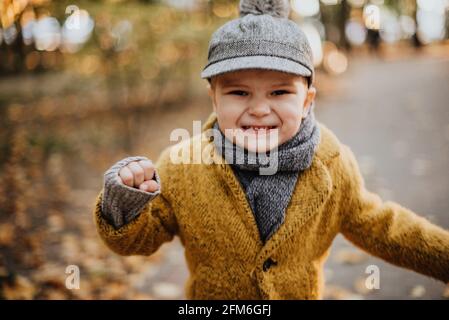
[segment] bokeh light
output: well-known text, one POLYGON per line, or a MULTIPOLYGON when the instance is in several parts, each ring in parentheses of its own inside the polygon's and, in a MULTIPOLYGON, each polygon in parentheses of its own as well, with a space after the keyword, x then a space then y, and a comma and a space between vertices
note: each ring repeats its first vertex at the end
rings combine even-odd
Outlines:
POLYGON ((53 17, 44 17, 37 20, 33 28, 33 34, 35 45, 38 50, 52 51, 56 50, 59 46, 61 42, 61 28, 59 23, 57 19, 53 17))
POLYGON ((363 44, 365 41, 367 36, 367 32, 365 28, 359 21, 355 20, 350 20, 346 23, 345 30, 345 35, 351 45, 355 46, 359 46, 363 44))
POLYGON ((321 64, 323 57, 323 53, 321 37, 319 32, 315 26, 313 24, 309 23, 305 23, 300 25, 301 28, 305 34, 310 44, 312 50, 313 58, 313 62, 315 66, 317 66, 321 64))
POLYGON ((381 22, 380 9, 377 5, 370 4, 365 7, 364 8, 363 12, 363 16, 366 28, 374 30, 379 30, 381 22))
POLYGON ((348 61, 346 55, 342 52, 337 50, 333 50, 326 55, 324 62, 325 67, 327 71, 331 73, 336 75, 344 73, 347 70, 348 66, 348 61))
POLYGON ((74 53, 80 50, 84 44, 88 41, 91 35, 94 28, 94 21, 86 10, 76 10, 65 20, 62 30, 62 49, 67 52, 74 53))
POLYGON ((430 43, 434 41, 442 40, 444 37, 446 32, 445 28, 446 24, 446 11, 449 6, 448 2, 445 0, 418 0, 417 3, 418 7, 417 14, 418 31, 418 35, 420 39, 423 43, 430 43))
POLYGON ((292 8, 295 12, 301 16, 307 17, 317 15, 319 12, 319 1, 317 0, 293 0, 291 4, 292 4, 292 8))
POLYGON ((416 32, 416 25, 415 21, 412 17, 405 15, 401 15, 399 19, 399 22, 401 27, 402 33, 404 38, 409 38, 413 36, 416 32))

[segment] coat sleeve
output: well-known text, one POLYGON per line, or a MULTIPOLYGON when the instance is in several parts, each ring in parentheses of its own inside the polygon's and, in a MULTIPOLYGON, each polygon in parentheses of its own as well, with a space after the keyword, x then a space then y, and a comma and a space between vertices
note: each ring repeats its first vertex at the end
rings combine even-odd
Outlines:
POLYGON ((410 210, 392 201, 383 202, 379 196, 366 190, 364 182, 354 155, 347 146, 342 145, 343 177, 345 187, 342 206, 342 216, 341 233, 352 243, 371 254, 398 266, 403 267, 440 280, 449 284, 449 232, 419 216, 410 210))
POLYGON ((164 243, 172 240, 178 232, 178 227, 175 214, 172 205, 169 186, 164 184, 169 184, 168 178, 169 174, 169 164, 168 151, 165 150, 160 157, 155 165, 161 179, 161 193, 145 205, 138 216, 130 222, 118 229, 114 228, 103 216, 101 210, 102 197, 104 190, 102 190, 97 197, 94 212, 94 219, 97 231, 100 237, 103 241, 111 250, 120 255, 150 255, 156 251, 164 243))

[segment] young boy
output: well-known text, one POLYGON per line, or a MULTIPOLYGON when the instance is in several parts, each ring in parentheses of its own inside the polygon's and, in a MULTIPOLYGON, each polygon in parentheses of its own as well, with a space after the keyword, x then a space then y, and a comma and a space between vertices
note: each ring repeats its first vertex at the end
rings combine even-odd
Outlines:
POLYGON ((240 1, 241 17, 226 24, 214 33, 209 48, 209 61, 201 76, 210 82, 209 92, 214 108, 201 134, 163 151, 155 166, 146 157, 131 157, 119 161, 106 172, 104 187, 98 197, 94 215, 98 231, 105 243, 115 252, 122 255, 150 255, 177 234, 184 246, 190 277, 186 285, 186 298, 192 299, 321 299, 323 280, 323 266, 333 240, 340 232, 358 247, 393 264, 416 271, 449 283, 449 233, 394 202, 383 202, 380 197, 366 190, 355 157, 349 148, 340 142, 328 128, 314 119, 313 106, 315 95, 311 49, 302 31, 288 17, 288 1, 240 1), (174 149, 186 151, 191 164, 173 161, 174 149), (275 161, 275 172, 262 173, 262 169, 269 167, 275 161), (195 154, 200 154, 203 162, 193 165, 195 154))

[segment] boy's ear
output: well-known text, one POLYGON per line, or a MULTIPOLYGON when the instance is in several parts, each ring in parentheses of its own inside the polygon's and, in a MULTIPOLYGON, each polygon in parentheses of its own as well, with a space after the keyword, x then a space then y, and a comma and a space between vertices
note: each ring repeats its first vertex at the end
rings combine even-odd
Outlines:
POLYGON ((307 116, 314 101, 316 96, 316 88, 312 86, 308 89, 306 96, 303 107, 303 114, 304 114, 303 118, 307 116))
POLYGON ((210 84, 208 84, 207 87, 209 97, 212 98, 213 96, 213 92, 212 88, 210 84))

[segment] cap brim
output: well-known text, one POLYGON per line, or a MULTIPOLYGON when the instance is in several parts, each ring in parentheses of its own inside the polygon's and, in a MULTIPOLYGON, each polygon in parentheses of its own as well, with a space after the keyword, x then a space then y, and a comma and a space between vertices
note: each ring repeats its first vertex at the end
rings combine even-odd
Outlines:
POLYGON ((313 76, 311 70, 297 62, 283 58, 271 56, 246 56, 244 57, 238 57, 217 62, 208 66, 202 71, 201 76, 204 79, 210 78, 217 75, 229 72, 245 69, 257 69, 272 70, 296 74, 305 77, 313 76))

